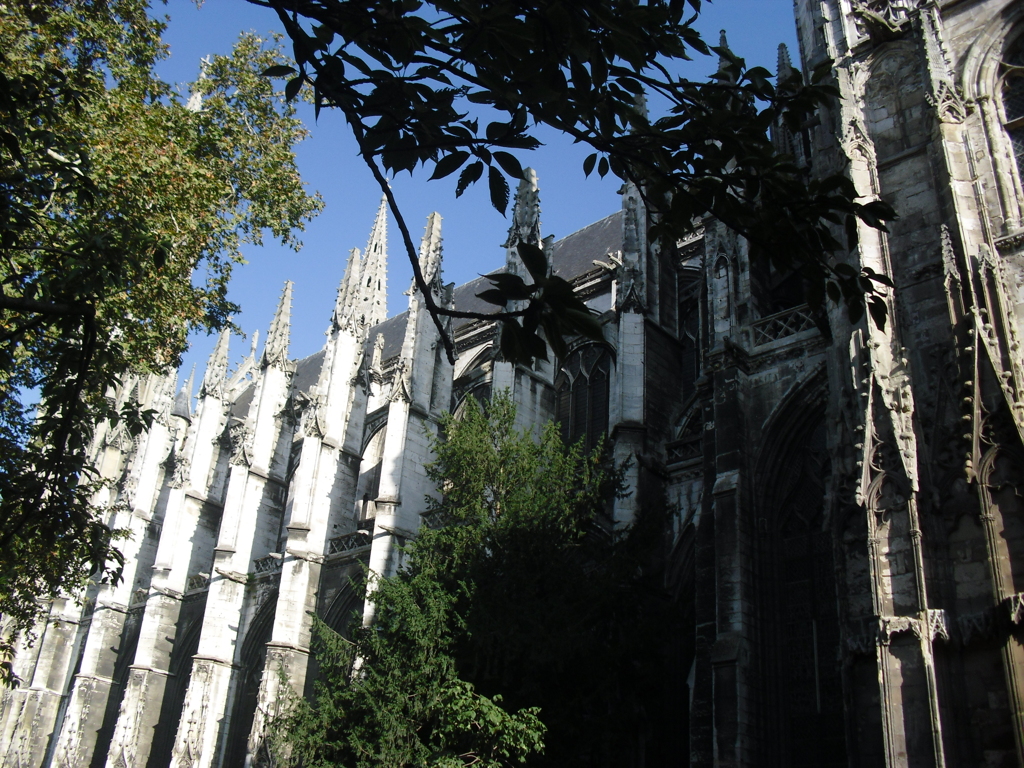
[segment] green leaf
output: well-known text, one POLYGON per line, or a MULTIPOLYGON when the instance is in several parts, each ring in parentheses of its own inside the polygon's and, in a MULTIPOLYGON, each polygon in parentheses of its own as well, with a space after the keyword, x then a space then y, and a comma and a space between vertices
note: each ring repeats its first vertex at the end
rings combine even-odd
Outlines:
POLYGON ((565 318, 568 324, 573 331, 590 339, 596 341, 605 341, 602 326, 597 315, 590 312, 586 312, 575 309, 564 309, 565 318))
POLYGON ((826 291, 828 296, 835 304, 839 304, 841 300, 841 292, 838 285, 833 281, 828 281, 826 284, 826 291))
POLYGON ((855 216, 851 214, 846 216, 845 223, 847 242, 847 249, 851 251, 857 247, 858 241, 857 221, 855 216))
POLYGON ((458 182, 456 190, 456 197, 460 197, 463 194, 470 184, 474 183, 481 177, 484 167, 483 161, 476 161, 463 169, 458 182))
POLYGON ((265 69, 261 74, 262 77, 277 78, 287 77, 297 73, 297 71, 294 67, 285 65, 274 65, 265 69))
POLYGON ((430 177, 430 180, 443 178, 449 175, 461 167, 470 156, 469 152, 461 151, 456 151, 444 156, 437 162, 433 173, 430 177))
POLYGON ((475 295, 486 302, 504 307, 506 306, 508 299, 499 289, 491 288, 475 295))
POLYGON ((544 253, 540 248, 533 244, 525 242, 519 242, 517 245, 517 251, 524 265, 535 282, 540 283, 547 278, 548 262, 544 253))
POLYGON ((303 79, 300 75, 293 78, 286 83, 284 91, 285 99, 290 102, 294 100, 301 88, 303 83, 303 79))
POLYGON ((868 309, 875 324, 880 331, 884 331, 885 329, 888 312, 886 302, 882 299, 876 296, 872 296, 868 302, 868 309))
POLYGON ((524 178, 523 170, 519 161, 515 156, 507 152, 501 151, 496 151, 492 154, 494 159, 506 174, 515 179, 520 180, 524 178))
POLYGON ((597 153, 591 153, 584 161, 583 166, 583 170, 586 177, 589 177, 593 171, 598 158, 597 153))
POLYGON ((520 276, 508 273, 496 273, 487 277, 507 299, 515 301, 530 299, 534 291, 528 287, 520 276))
POLYGON ((491 203, 494 208, 504 215, 507 208, 509 197, 509 186, 506 179, 499 169, 493 166, 489 166, 488 171, 488 183, 491 203))

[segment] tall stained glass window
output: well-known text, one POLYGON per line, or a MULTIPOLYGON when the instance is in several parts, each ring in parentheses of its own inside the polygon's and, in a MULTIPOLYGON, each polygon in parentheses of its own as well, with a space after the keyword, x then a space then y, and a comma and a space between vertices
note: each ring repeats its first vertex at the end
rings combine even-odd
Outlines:
POLYGON ((609 404, 609 387, 612 364, 611 356, 607 348, 595 344, 578 348, 568 355, 555 381, 556 399, 556 420, 560 423, 563 440, 569 445, 584 437, 584 445, 589 451, 608 430, 609 404))

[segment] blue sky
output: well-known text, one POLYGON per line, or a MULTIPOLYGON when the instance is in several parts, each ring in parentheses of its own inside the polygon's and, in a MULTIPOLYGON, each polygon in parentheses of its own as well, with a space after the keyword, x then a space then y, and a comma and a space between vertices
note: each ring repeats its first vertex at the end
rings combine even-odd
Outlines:
MULTIPOLYGON (((312 135, 297 148, 299 168, 305 183, 324 197, 325 209, 302 236, 304 247, 298 254, 269 241, 263 248, 246 248, 247 264, 235 268, 228 296, 243 308, 235 322, 250 336, 257 327, 263 337, 286 279, 294 282, 291 345, 291 357, 305 357, 321 348, 347 255, 352 247, 364 248, 381 196, 339 117, 326 109, 315 123, 311 107, 299 111, 312 135)), ((429 172, 399 175, 392 185, 414 238, 418 238, 430 212, 436 210, 443 216, 444 280, 460 284, 502 265, 508 220, 489 206, 485 184, 479 184, 457 199, 454 194, 455 176, 428 183, 429 172)), ((520 153, 521 164, 535 167, 540 178, 543 235, 564 236, 619 209, 617 179, 585 178, 580 166, 588 152, 558 134, 543 131, 538 135, 545 144, 539 151, 520 153)), ((228 52, 240 32, 250 30, 265 35, 280 28, 274 13, 238 0, 208 0, 198 7, 189 0, 171 0, 153 12, 170 18, 164 38, 170 47, 170 58, 159 65, 159 74, 170 83, 185 83, 196 78, 202 56, 228 52)), ((719 29, 727 30, 730 47, 750 64, 776 69, 778 43, 786 43, 797 60, 792 0, 717 0, 706 4, 696 26, 710 43, 717 44, 719 29)), ((399 246, 397 227, 389 228, 389 314, 405 310, 412 273, 399 246)), ((183 377, 195 362, 200 376, 214 340, 200 333, 184 358, 183 377)), ((697 79, 715 70, 717 60, 698 56, 686 74, 697 79)), ((249 347, 249 339, 232 338, 232 359, 237 361, 249 347)))

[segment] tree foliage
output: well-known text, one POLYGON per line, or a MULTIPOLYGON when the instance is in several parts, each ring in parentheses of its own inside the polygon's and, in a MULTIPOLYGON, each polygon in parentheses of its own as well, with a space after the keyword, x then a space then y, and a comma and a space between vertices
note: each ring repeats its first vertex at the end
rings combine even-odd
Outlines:
MULTIPOLYGON (((896 215, 886 202, 861 198, 845 171, 816 177, 792 157, 778 154, 767 132, 779 125, 801 137, 820 108, 838 98, 827 62, 807 80, 795 69, 775 77, 764 68, 749 67, 725 47, 708 47, 693 26, 702 0, 534 0, 249 0, 275 9, 292 41, 297 68, 274 68, 268 75, 290 77, 285 91, 294 96, 305 83, 312 86, 316 106, 341 109, 358 143, 362 156, 390 201, 421 291, 428 294, 417 266, 415 248, 385 176, 427 165, 433 179, 459 173, 456 194, 486 178, 493 206, 504 213, 509 197, 509 180, 523 177, 517 154, 539 146, 533 128, 543 123, 594 149, 583 163, 584 173, 613 174, 638 186, 655 218, 651 237, 667 250, 703 216, 711 214, 750 240, 755 260, 801 274, 809 284, 808 300, 819 307, 827 296, 846 303, 852 322, 859 320, 868 301, 877 322, 884 322, 886 277, 846 268, 836 254, 855 244, 857 219, 881 230, 896 215), (705 83, 676 76, 676 64, 694 54, 718 54, 719 70, 705 83), (658 116, 647 113, 644 93, 657 108, 658 116)), ((559 294, 537 288, 526 309, 497 314, 502 321, 520 323, 519 342, 502 351, 511 359, 528 362, 543 345, 539 316, 546 306, 562 317, 566 308, 559 294)), ((427 304, 444 336, 439 315, 474 318, 483 316, 437 307, 427 295, 427 304)), ((514 294, 499 286, 507 302, 516 300, 514 294)))
POLYGON ((110 549, 111 532, 89 502, 98 485, 87 456, 94 425, 103 419, 126 420, 133 435, 144 427, 144 414, 116 407, 105 394, 129 373, 162 373, 177 362, 189 331, 222 327, 236 308, 226 298, 227 278, 244 242, 259 243, 265 231, 297 249, 296 232, 322 205, 304 192, 291 149, 305 134, 292 109, 258 73, 283 61, 280 51, 254 35, 242 35, 231 55, 209 59, 187 103, 154 74, 154 64, 167 53, 160 37, 164 24, 149 17, 145 0, 31 2, 18 0, 0 6, 0 491, 0 613, 19 630, 32 623, 38 601, 79 583, 93 571, 117 573, 118 555, 110 549))
POLYGON ((461 420, 447 419, 429 473, 444 495, 430 500, 421 534, 404 550, 404 563, 397 575, 372 582, 375 622, 368 628, 356 623, 351 642, 319 624, 321 673, 313 702, 298 704, 285 723, 276 726, 293 761, 306 766, 425 766, 512 765, 593 766, 625 764, 650 713, 659 643, 663 640, 665 611, 650 560, 661 535, 658 515, 646 514, 626 538, 612 542, 605 513, 611 496, 621 491, 621 472, 609 468, 599 449, 588 456, 577 446, 567 449, 552 424, 538 436, 514 429, 515 411, 507 397, 499 397, 482 411, 471 401, 461 420))

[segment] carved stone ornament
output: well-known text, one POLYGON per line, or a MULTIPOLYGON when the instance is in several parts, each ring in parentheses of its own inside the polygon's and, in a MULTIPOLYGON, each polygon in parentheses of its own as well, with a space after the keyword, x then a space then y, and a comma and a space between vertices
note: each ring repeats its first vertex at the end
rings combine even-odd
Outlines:
POLYGON ((239 420, 231 422, 228 426, 227 435, 231 452, 230 465, 251 467, 253 459, 252 454, 253 433, 250 427, 244 422, 239 420))
POLYGON ((621 313, 631 312, 644 315, 646 309, 643 286, 643 274, 639 265, 631 261, 626 261, 617 271, 618 285, 616 293, 616 309, 621 313))
POLYGON ((52 764, 64 768, 74 768, 83 756, 79 752, 85 725, 88 721, 91 709, 92 689, 93 681, 79 678, 76 682, 72 692, 70 704, 55 752, 52 764))
POLYGON ((320 440, 326 434, 325 411, 322 395, 314 395, 300 394, 295 404, 300 427, 304 436, 320 440))
POLYGON ((919 620, 908 616, 896 616, 892 617, 879 617, 879 642, 883 645, 889 645, 893 636, 905 632, 911 632, 918 637, 923 637, 925 633, 919 620))
POLYGON ((902 23, 917 6, 916 0, 853 0, 852 8, 859 32, 876 40, 888 40, 898 36, 902 23))
POLYGON ((134 448, 136 443, 134 438, 129 433, 124 420, 120 420, 117 424, 109 428, 104 436, 104 447, 113 447, 122 452, 128 452, 134 448))
POLYGON ((203 738, 208 717, 207 710, 214 670, 212 662, 200 659, 194 662, 185 704, 186 709, 182 716, 178 735, 173 749, 171 764, 172 768, 191 768, 200 762, 203 738))
POLYGON ((124 479, 120 486, 120 490, 115 506, 119 506, 126 511, 131 512, 134 508, 134 503, 138 488, 138 478, 133 474, 129 474, 124 479))
POLYGON ((1014 624, 1020 624, 1024 623, 1024 592, 1019 592, 1008 597, 1004 602, 1007 608, 1011 622, 1014 624))
POLYGON ((934 641, 937 637, 947 641, 950 639, 950 633, 949 620, 945 611, 940 609, 930 609, 926 612, 928 635, 929 639, 934 641))
POLYGON ((129 678, 116 728, 112 741, 117 750, 113 761, 113 765, 135 766, 138 744, 138 738, 143 727, 143 714, 148 702, 148 674, 142 670, 133 670, 129 678))
POLYGON ((412 389, 411 384, 411 364, 405 358, 401 358, 397 362, 393 371, 393 376, 391 388, 388 398, 389 402, 395 402, 401 400, 407 403, 412 403, 412 398, 411 393, 412 389))
POLYGON ((169 484, 172 488, 179 489, 185 487, 189 482, 191 464, 189 458, 179 454, 173 453, 169 456, 167 463, 167 475, 169 479, 169 484))
POLYGON ((879 634, 877 619, 873 617, 860 621, 846 633, 845 642, 847 648, 853 655, 872 655, 876 648, 879 634))
POLYGON ((274 768, 276 762, 268 740, 268 723, 272 722, 279 712, 281 699, 278 690, 281 674, 285 669, 284 657, 279 650, 271 649, 267 654, 264 673, 259 690, 256 707, 246 750, 250 756, 250 768, 274 768))
POLYGON ((623 232, 623 248, 626 253, 636 254, 640 251, 641 238, 639 228, 638 205, 636 197, 631 196, 627 198, 624 211, 623 232))
POLYGON ((957 626, 959 631, 961 642, 965 645, 969 644, 976 639, 988 639, 992 637, 995 631, 995 614, 991 608, 987 608, 972 614, 961 615, 957 617, 957 626))
POLYGON ((940 80, 934 99, 933 105, 939 114, 939 119, 945 123, 953 123, 958 125, 964 121, 970 111, 956 86, 944 80, 940 80))

